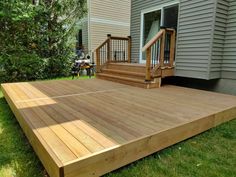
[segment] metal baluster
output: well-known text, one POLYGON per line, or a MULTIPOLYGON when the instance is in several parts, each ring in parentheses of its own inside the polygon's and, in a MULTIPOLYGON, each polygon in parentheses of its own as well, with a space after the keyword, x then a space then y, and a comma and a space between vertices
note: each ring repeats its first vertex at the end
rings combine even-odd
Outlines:
POLYGON ((125 63, 125 46, 124 48, 125 44, 125 40, 123 40, 122 45, 122 49, 123 53, 122 51, 123 56, 123 60, 125 63))
POLYGON ((112 48, 111 55, 111 59, 113 62, 114 58, 114 40, 111 40, 112 48))
POLYGON ((118 61, 120 61, 120 40, 118 40, 118 61))

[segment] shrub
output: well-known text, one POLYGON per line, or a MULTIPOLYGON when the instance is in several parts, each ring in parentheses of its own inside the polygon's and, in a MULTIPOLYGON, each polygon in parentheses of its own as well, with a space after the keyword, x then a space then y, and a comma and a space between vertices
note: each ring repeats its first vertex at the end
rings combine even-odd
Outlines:
POLYGON ((41 79, 45 78, 44 70, 45 70, 45 60, 39 57, 35 54, 29 54, 21 52, 20 53, 16 53, 11 55, 8 55, 0 56, 0 82, 8 82, 25 81, 32 80, 41 79))
POLYGON ((46 76, 44 77, 48 78, 63 77, 69 76, 71 69, 71 60, 67 57, 62 56, 58 55, 60 56, 48 58, 46 63, 45 72, 46 76))

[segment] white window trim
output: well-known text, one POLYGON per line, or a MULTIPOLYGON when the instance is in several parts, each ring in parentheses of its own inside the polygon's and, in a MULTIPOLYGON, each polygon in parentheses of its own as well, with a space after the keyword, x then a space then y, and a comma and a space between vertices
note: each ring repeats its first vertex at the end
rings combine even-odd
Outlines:
POLYGON ((174 0, 173 2, 161 4, 161 5, 150 8, 145 9, 141 11, 141 16, 140 33, 140 42, 139 59, 139 63, 144 63, 147 61, 143 60, 142 59, 142 54, 143 42, 143 38, 144 22, 144 15, 148 13, 156 11, 161 10, 161 26, 163 26, 163 22, 164 10, 165 7, 171 6, 179 4, 179 0, 174 0))

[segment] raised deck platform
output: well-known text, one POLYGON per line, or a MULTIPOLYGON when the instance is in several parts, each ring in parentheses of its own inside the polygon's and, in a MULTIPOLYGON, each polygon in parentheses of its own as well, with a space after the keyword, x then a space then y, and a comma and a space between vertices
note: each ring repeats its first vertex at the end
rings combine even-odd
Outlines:
POLYGON ((236 97, 227 95, 179 87, 173 86, 163 86, 162 88, 149 90, 111 82, 97 79, 89 80, 53 81, 25 83, 3 84, 2 89, 6 99, 38 156, 51 177, 70 177, 99 176, 153 153, 164 148, 207 130, 223 122, 236 118, 236 97))
POLYGON ((144 64, 131 63, 111 62, 112 63, 107 63, 99 70, 101 71, 96 74, 97 78, 111 81, 129 85, 138 87, 150 89, 151 88, 159 88, 161 85, 161 79, 166 77, 173 76, 174 74, 174 67, 170 68, 171 67, 166 67, 162 68, 160 67, 153 73, 150 81, 146 81, 145 79, 146 71, 146 65, 144 64))

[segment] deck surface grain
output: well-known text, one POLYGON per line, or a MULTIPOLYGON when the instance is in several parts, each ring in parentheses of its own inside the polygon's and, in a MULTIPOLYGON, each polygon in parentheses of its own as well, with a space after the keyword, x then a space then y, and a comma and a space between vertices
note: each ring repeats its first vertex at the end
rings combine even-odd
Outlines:
POLYGON ((236 118, 236 97, 222 94, 168 85, 157 89, 153 89, 149 90, 97 79, 92 79, 88 80, 54 81, 2 84, 2 89, 5 97, 34 149, 48 172, 52 177, 71 176, 99 176, 173 144, 195 135, 226 121, 236 118))

